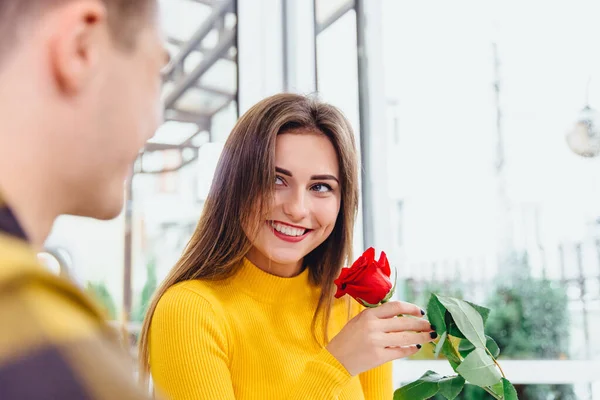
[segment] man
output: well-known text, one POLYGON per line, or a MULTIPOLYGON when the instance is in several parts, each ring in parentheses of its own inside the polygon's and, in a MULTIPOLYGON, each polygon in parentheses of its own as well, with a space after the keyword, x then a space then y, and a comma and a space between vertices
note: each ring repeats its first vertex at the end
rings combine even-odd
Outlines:
POLYGON ((153 134, 161 121, 160 71, 167 60, 157 27, 157 5, 155 0, 1 0, 0 5, 0 180, 0 400, 71 399, 142 399, 145 395, 135 386, 129 361, 116 343, 97 308, 73 285, 48 273, 37 263, 35 251, 41 248, 57 215, 68 214, 105 219, 116 217, 123 207, 125 179, 140 148, 153 134))

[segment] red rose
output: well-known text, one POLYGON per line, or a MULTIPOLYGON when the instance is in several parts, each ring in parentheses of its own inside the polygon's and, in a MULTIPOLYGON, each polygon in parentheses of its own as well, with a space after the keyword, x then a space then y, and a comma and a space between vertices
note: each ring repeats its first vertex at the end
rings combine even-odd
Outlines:
POLYGON ((364 305, 370 305, 374 306, 389 299, 393 293, 392 290, 393 285, 390 278, 391 272, 389 263, 385 253, 382 251, 379 260, 375 262, 375 250, 371 247, 364 252, 352 265, 350 268, 343 268, 339 276, 334 282, 337 286, 337 291, 334 297, 338 298, 346 294, 349 295, 364 305))

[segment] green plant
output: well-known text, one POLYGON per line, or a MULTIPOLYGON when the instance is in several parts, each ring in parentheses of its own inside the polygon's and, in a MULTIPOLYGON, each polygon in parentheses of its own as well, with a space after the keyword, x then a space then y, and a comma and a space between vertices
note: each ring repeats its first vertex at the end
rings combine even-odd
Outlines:
POLYGON ((441 282, 439 281, 423 281, 416 284, 416 282, 409 279, 403 281, 403 289, 402 287, 403 300, 415 304, 426 304, 432 293, 445 293, 446 296, 453 297, 461 299, 464 298, 464 291, 462 283, 459 279, 441 282))
MULTIPOLYGON (((568 300, 565 289, 547 279, 536 279, 531 277, 528 259, 525 254, 513 254, 505 260, 502 270, 508 272, 497 278, 498 283, 486 303, 494 311, 487 321, 486 329, 496 340, 505 357, 520 359, 556 359, 565 358, 568 352, 569 332, 569 313, 567 308, 568 300)), ((521 399, 560 399, 567 400, 576 398, 571 385, 515 385, 521 399)))
POLYGON ((497 360, 500 351, 495 341, 484 333, 484 324, 490 313, 489 309, 455 298, 432 294, 429 300, 427 308, 427 315, 439 336, 434 353, 436 358, 440 353, 445 356, 453 369, 458 374, 451 376, 442 376, 432 371, 428 371, 417 380, 401 387, 394 394, 394 400, 418 400, 427 399, 438 394, 449 400, 455 399, 463 390, 467 383, 480 387, 495 399, 513 400, 518 398, 515 388, 506 377, 497 360), (450 339, 460 339, 459 346, 454 345, 456 341, 450 339))
POLYGON ((146 281, 144 285, 140 296, 140 300, 132 314, 131 320, 135 322, 142 322, 145 316, 148 306, 155 291, 157 287, 156 264, 155 258, 151 258, 147 264, 146 267, 147 274, 146 281))
POLYGON ((86 292, 98 303, 105 313, 106 317, 109 319, 114 320, 117 315, 116 306, 114 300, 111 295, 105 283, 101 282, 96 283, 92 282, 87 282, 86 287, 86 292))
MULTIPOLYGON (((568 351, 569 323, 569 315, 567 307, 567 298, 564 288, 548 280, 532 278, 527 254, 514 252, 504 259, 500 269, 503 273, 496 277, 495 286, 485 304, 493 310, 486 323, 486 330, 496 341, 504 358, 523 359, 548 359, 565 358, 568 351)), ((514 385, 520 400, 575 400, 576 396, 571 385, 514 385)), ((473 400, 481 400, 493 398, 488 394, 476 386, 468 386, 456 399, 473 400)))
POLYGON ((569 314, 567 308, 568 300, 565 289, 546 279, 536 279, 531 277, 527 257, 523 255, 516 255, 507 260, 505 270, 510 271, 504 276, 500 276, 496 279, 497 285, 486 303, 495 311, 488 321, 487 326, 488 330, 493 333, 505 356, 516 358, 554 359, 564 357, 568 350, 569 326, 569 314), (530 339, 535 336, 535 340, 530 339))

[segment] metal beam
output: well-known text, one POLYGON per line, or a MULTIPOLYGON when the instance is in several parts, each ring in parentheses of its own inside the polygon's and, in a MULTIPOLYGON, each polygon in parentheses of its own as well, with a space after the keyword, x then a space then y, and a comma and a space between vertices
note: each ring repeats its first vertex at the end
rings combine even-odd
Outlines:
MULTIPOLYGON (((182 40, 171 37, 166 38, 167 43, 180 47, 184 46, 187 42, 182 40)), ((213 49, 200 44, 198 48, 194 49, 201 53, 205 53, 209 52, 213 49)), ((232 56, 232 55, 227 54, 220 58, 232 62, 236 62, 236 56, 232 56)))
MULTIPOLYGON (((600 360, 510 360, 502 359, 502 367, 513 384, 579 384, 583 385, 599 381, 598 374, 600 367, 600 360)), ((419 378, 422 371, 433 370, 443 375, 455 373, 446 360, 415 360, 405 361, 394 361, 393 382, 399 386, 402 382, 409 382, 419 378)))
POLYGON ((223 35, 223 37, 215 47, 212 53, 207 55, 197 67, 187 75, 179 79, 175 84, 175 86, 171 92, 167 97, 165 101, 165 107, 168 109, 173 108, 175 104, 180 98, 186 90, 195 85, 196 81, 230 48, 234 42, 236 35, 235 30, 231 30, 223 35))
POLYGON ((194 149, 199 148, 190 144, 172 144, 162 143, 148 142, 144 148, 144 153, 156 152, 160 151, 173 150, 181 150, 189 148, 194 149))
POLYGON ((215 0, 189 0, 197 3, 202 4, 210 6, 214 6, 215 4, 215 0))
POLYGON ((381 20, 383 12, 382 2, 366 0, 356 0, 357 36, 358 76, 359 86, 360 136, 362 164, 362 184, 363 194, 362 201, 364 237, 364 247, 388 248, 392 247, 389 232, 393 230, 392 221, 389 217, 392 205, 392 201, 390 197, 388 179, 389 169, 386 154, 388 143, 385 120, 385 82, 382 75, 384 68, 384 54, 382 45, 383 31, 381 25, 373 22, 381 20))
POLYGON ((228 106, 233 100, 234 99, 228 99, 230 100, 226 101, 213 112, 213 116, 217 114, 228 106))
POLYGON ((205 126, 209 124, 210 114, 202 114, 186 111, 170 108, 165 110, 164 117, 165 121, 175 121, 187 123, 193 123, 199 126, 205 126))
POLYGON ((194 156, 189 159, 190 160, 182 161, 182 162, 179 166, 171 168, 167 168, 159 170, 153 171, 148 171, 144 170, 142 165, 141 170, 137 173, 146 174, 159 174, 175 172, 179 171, 182 168, 192 163, 198 159, 198 147, 197 149, 196 147, 194 156))
POLYGON ((121 322, 126 323, 130 321, 132 308, 132 277, 133 255, 133 203, 134 199, 133 180, 135 176, 133 170, 128 177, 126 183, 126 195, 124 215, 125 222, 124 243, 124 249, 123 288, 123 309, 121 317, 121 322))
POLYGON ((213 28, 215 24, 232 6, 233 0, 225 0, 216 6, 208 17, 199 28, 185 44, 180 49, 179 53, 175 55, 165 69, 164 75, 170 75, 175 69, 177 65, 181 64, 190 53, 199 47, 199 46, 204 39, 213 28))
POLYGON ((210 123, 208 123, 204 126, 201 126, 197 131, 184 141, 179 144, 173 144, 154 142, 147 142, 143 150, 142 154, 148 152, 152 152, 168 150, 183 150, 188 148, 193 149, 197 149, 201 146, 196 146, 192 144, 193 139, 199 135, 206 132, 210 136, 210 123))
POLYGON ((370 176, 368 172, 371 167, 371 157, 372 145, 370 135, 370 131, 369 92, 368 77, 367 58, 365 52, 366 43, 365 36, 366 19, 362 7, 363 3, 359 1, 357 8, 357 25, 358 69, 359 93, 359 113, 360 117, 359 122, 360 127, 359 132, 361 163, 362 204, 363 222, 363 241, 365 248, 372 246, 375 240, 375 234, 373 208, 374 204, 372 196, 373 190, 373 185, 370 176))
POLYGON ((318 34, 322 32, 322 31, 326 29, 338 20, 344 15, 351 10, 355 8, 355 0, 349 0, 344 4, 337 10, 330 15, 326 20, 321 23, 317 23, 316 32, 318 34))
POLYGON ((300 93, 313 93, 317 90, 316 79, 316 44, 314 36, 315 32, 315 5, 313 1, 284 0, 286 7, 281 11, 285 13, 286 20, 283 23, 284 40, 285 52, 283 61, 286 69, 285 76, 285 90, 300 93))
POLYGON ((225 97, 231 100, 235 99, 236 95, 236 93, 231 93, 216 87, 204 84, 196 84, 195 86, 197 89, 221 96, 225 97))

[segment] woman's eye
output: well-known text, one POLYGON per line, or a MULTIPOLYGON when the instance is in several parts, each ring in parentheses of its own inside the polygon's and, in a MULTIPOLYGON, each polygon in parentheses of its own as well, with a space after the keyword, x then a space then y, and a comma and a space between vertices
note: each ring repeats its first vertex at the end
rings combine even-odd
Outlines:
POLYGON ((286 183, 283 180, 280 176, 276 176, 275 183, 275 185, 283 185, 286 183))
POLYGON ((326 184, 319 183, 312 186, 312 190, 322 193, 324 193, 332 191, 332 187, 326 184))

